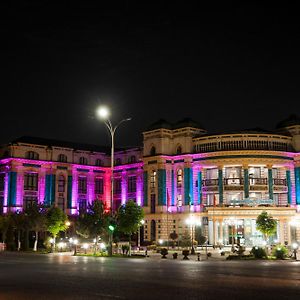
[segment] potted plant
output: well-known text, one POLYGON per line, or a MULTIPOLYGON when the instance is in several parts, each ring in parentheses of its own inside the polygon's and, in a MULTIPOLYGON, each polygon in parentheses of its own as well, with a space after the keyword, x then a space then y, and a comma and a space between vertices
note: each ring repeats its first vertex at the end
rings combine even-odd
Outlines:
POLYGON ((162 256, 163 260, 164 259, 168 258, 165 256, 168 254, 168 250, 166 248, 162 248, 160 252, 162 256))
POLYGON ((184 255, 183 260, 189 260, 188 256, 189 254, 189 250, 186 249, 182 251, 182 252, 183 257, 184 255))

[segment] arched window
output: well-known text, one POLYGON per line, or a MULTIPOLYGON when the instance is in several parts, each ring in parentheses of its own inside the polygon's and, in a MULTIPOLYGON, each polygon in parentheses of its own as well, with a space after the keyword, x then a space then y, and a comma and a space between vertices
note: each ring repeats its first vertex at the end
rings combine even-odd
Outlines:
POLYGON ((39 158, 39 154, 37 152, 31 151, 27 151, 25 155, 25 158, 30 159, 38 160, 39 158))
POLYGON ((156 148, 153 146, 152 145, 150 152, 151 157, 152 156, 156 155, 156 148))
POLYGON ((79 162, 80 164, 87 165, 88 164, 87 160, 88 159, 84 157, 80 157, 79 162))
POLYGON ((67 162, 67 156, 64 154, 59 154, 58 157, 58 161, 61 162, 67 162))
POLYGON ((58 182, 58 192, 65 192, 65 182, 66 184, 65 177, 63 175, 59 175, 58 182))
POLYGON ((97 166, 102 166, 103 164, 102 160, 100 159, 96 159, 95 164, 97 166))
POLYGON ((178 169, 177 172, 177 187, 182 187, 182 169, 178 169))
POLYGON ((182 154, 182 147, 179 145, 176 150, 176 153, 177 155, 182 154))

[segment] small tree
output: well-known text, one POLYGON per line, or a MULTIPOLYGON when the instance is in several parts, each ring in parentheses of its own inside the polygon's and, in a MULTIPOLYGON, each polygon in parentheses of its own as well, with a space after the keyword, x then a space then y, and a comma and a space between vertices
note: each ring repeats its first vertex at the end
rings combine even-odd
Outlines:
POLYGON ((172 232, 171 232, 169 236, 172 241, 173 245, 174 248, 175 246, 175 242, 178 238, 178 234, 174 231, 172 232))
POLYGON ((20 251, 21 249, 21 234, 24 229, 26 229, 28 220, 26 214, 22 212, 17 212, 12 215, 11 216, 14 229, 17 231, 17 250, 20 251))
POLYGON ((67 217, 66 215, 60 208, 52 206, 53 207, 49 208, 46 214, 46 226, 47 230, 51 235, 53 239, 53 249, 55 249, 55 241, 57 236, 60 231, 64 231, 67 229, 66 220, 67 222, 67 217))
POLYGON ((189 232, 187 231, 185 231, 182 236, 181 241, 181 246, 183 247, 187 247, 191 246, 191 236, 189 232))
POLYGON ((118 211, 117 220, 117 225, 120 231, 129 236, 129 255, 131 255, 131 235, 139 230, 140 225, 144 215, 143 209, 133 201, 129 200, 126 204, 121 205, 118 211))
POLYGON ((2 240, 4 244, 6 241, 7 233, 12 223, 12 216, 11 214, 8 214, 4 215, 0 215, 0 231, 2 235, 2 240))
POLYGON ((277 228, 277 221, 265 211, 264 211, 257 217, 256 222, 256 227, 263 235, 266 241, 267 241, 269 237, 275 233, 277 228))

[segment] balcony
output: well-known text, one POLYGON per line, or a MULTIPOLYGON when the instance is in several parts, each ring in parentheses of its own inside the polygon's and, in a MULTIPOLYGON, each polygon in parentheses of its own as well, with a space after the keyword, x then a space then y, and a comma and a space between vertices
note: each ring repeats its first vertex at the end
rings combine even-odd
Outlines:
POLYGON ((206 187, 214 186, 218 186, 218 179, 205 179, 202 181, 202 185, 205 187, 208 186, 206 187))
POLYGON ((230 206, 275 206, 276 204, 274 200, 270 199, 243 199, 241 200, 232 200, 226 201, 225 205, 230 206))
POLYGON ((273 181, 273 185, 282 186, 287 186, 287 181, 286 179, 282 179, 274 178, 273 181))
POLYGON ((225 178, 224 181, 224 190, 243 190, 244 180, 243 178, 225 178))

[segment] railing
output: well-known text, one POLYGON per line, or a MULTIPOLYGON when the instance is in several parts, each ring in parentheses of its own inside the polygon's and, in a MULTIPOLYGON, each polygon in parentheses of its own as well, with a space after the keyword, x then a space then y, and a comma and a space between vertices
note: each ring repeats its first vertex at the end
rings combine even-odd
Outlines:
POLYGON ((287 180, 285 179, 280 179, 274 178, 273 181, 274 186, 275 185, 286 186, 287 184, 287 180))
POLYGON ((268 178, 249 178, 249 184, 252 185, 267 185, 268 183, 268 178))
POLYGON ((244 179, 242 178, 225 178, 224 180, 224 184, 227 185, 243 185, 244 183, 244 179))
POLYGON ((233 200, 227 201, 226 205, 233 206, 258 206, 260 205, 273 206, 276 204, 274 200, 270 199, 243 199, 241 200, 233 200))
POLYGON ((202 180, 202 185, 205 186, 217 186, 219 181, 217 180, 219 179, 206 179, 202 180))

